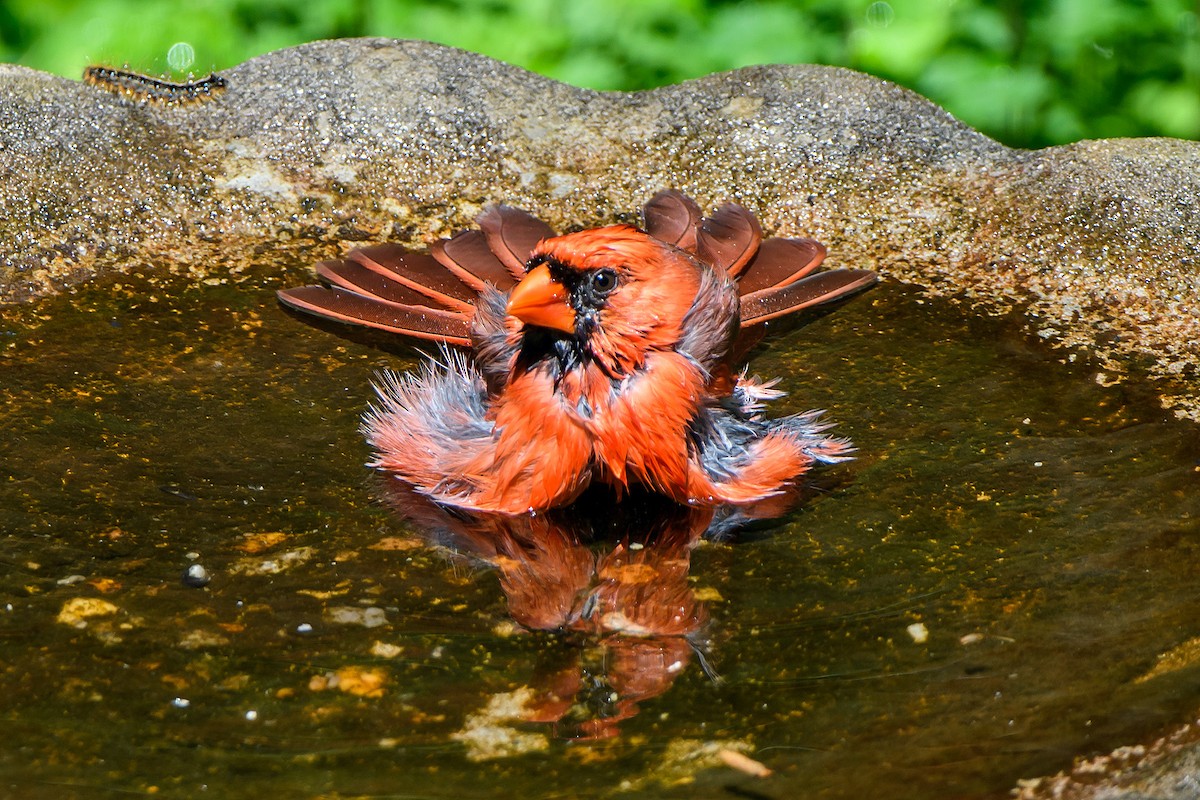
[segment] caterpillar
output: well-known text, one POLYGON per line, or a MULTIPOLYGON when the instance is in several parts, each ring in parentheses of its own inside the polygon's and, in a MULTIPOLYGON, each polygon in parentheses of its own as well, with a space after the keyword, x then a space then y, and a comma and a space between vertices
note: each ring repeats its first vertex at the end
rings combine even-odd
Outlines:
POLYGON ((227 79, 214 73, 200 80, 184 82, 173 82, 149 76, 131 70, 89 65, 83 72, 84 82, 133 101, 169 105, 185 105, 212 100, 225 91, 228 86, 227 79))

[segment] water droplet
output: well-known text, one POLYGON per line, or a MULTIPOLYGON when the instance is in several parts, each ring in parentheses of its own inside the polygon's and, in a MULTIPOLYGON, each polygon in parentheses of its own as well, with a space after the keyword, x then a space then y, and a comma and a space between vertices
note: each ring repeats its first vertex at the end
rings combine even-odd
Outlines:
POLYGON ((885 28, 889 26, 894 19, 895 13, 890 4, 881 0, 871 4, 868 8, 865 13, 867 23, 873 27, 885 28))
POLYGON ((170 47, 167 54, 167 59, 168 65, 173 71, 182 72, 191 67, 195 60, 195 51, 192 45, 186 42, 177 42, 170 47))

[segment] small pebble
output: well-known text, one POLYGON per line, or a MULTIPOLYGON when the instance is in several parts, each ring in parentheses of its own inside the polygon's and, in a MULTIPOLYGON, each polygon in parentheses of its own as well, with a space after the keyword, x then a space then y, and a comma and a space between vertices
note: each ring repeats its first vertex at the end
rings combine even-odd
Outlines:
POLYGON ((360 608, 345 606, 339 606, 328 609, 325 614, 326 620, 339 624, 355 624, 370 628, 378 627, 387 624, 386 612, 381 608, 376 607, 360 608))
POLYGON ((110 616, 118 613, 120 609, 112 603, 99 598, 77 597, 65 602, 56 618, 59 623, 79 628, 87 627, 89 619, 110 616))
POLYGON ((760 762, 734 750, 726 749, 721 749, 717 755, 725 764, 732 768, 752 776, 762 778, 768 777, 773 774, 770 769, 760 762))
POLYGON ((375 641, 369 652, 375 657, 392 659, 400 656, 403 652, 403 647, 394 644, 380 641, 375 641))
POLYGON ((922 623, 917 622, 907 626, 906 630, 915 643, 922 644, 928 640, 929 633, 927 627, 922 623))
POLYGON ((202 588, 206 586, 210 583, 211 577, 207 570, 199 563, 189 565, 184 571, 181 579, 184 586, 192 588, 202 588))
POLYGON ((172 706, 181 709, 190 707, 190 701, 185 698, 177 697, 172 700, 172 706))
POLYGON ((313 629, 312 625, 308 623, 300 623, 296 628, 296 632, 300 634, 304 634, 311 633, 313 629))
POLYGON ((245 712, 245 719, 252 722, 258 720, 258 712, 255 710, 249 710, 245 712))

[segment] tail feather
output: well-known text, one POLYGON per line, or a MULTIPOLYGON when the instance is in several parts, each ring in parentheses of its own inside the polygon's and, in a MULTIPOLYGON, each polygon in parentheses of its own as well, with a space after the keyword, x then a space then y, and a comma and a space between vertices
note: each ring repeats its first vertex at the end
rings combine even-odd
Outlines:
POLYGON ((476 293, 482 292, 488 283, 502 291, 506 291, 516 284, 517 280, 490 247, 488 237, 481 230, 470 230, 458 234, 452 238, 439 240, 431 246, 431 256, 476 293))
POLYGON ((471 345, 470 317, 457 312, 390 302, 334 287, 306 286, 279 291, 276 296, 287 307, 334 321, 358 325, 412 337, 466 347, 471 345))
MULTIPOLYGON (((341 260, 323 262, 317 266, 317 274, 329 287, 310 286, 280 291, 279 298, 285 306, 328 319, 460 346, 472 345, 471 328, 481 293, 496 291, 506 293, 524 277, 526 259, 540 241, 556 235, 549 225, 524 211, 502 205, 489 208, 478 218, 479 228, 433 243, 428 254, 413 253, 396 244, 382 244, 354 250, 341 260)), ((755 215, 737 204, 726 204, 705 219, 695 201, 675 190, 664 190, 652 197, 643 210, 647 233, 689 252, 738 281, 741 332, 728 350, 730 362, 739 360, 768 332, 766 323, 804 309, 831 303, 870 287, 876 280, 874 273, 857 268, 817 272, 825 256, 825 247, 810 238, 764 238, 755 215)))
POLYGON ((726 204, 701 222, 697 237, 697 257, 716 268, 727 272, 735 278, 740 275, 758 250, 762 240, 762 230, 756 217, 743 207, 735 204, 726 204))
POLYGON ((643 219, 646 232, 653 237, 687 251, 694 252, 697 244, 697 237, 703 217, 701 209, 691 198, 675 190, 663 190, 654 195, 643 208, 643 219))
POLYGON ((805 309, 839 300, 869 287, 877 282, 878 276, 873 271, 857 269, 841 269, 822 272, 802 278, 784 286, 765 289, 742 296, 741 301, 741 323, 743 327, 755 325, 805 309))
POLYGON ((348 261, 328 261, 317 264, 316 269, 317 276, 326 283, 369 298, 411 306, 420 305, 431 307, 431 302, 448 309, 455 309, 461 304, 464 310, 470 309, 470 304, 447 297, 446 302, 430 297, 428 293, 419 292, 400 282, 384 276, 355 262, 348 261))
POLYGON ((519 280, 525 276, 525 264, 534 248, 541 240, 554 237, 556 233, 548 224, 527 212, 499 204, 488 209, 477 220, 491 250, 509 271, 515 280, 519 280))
POLYGON ((826 249, 822 244, 812 239, 782 238, 770 238, 763 241, 753 258, 738 279, 739 294, 745 296, 761 290, 784 286, 811 274, 820 266, 826 255, 826 249))
POLYGON ((410 252, 395 244, 385 244, 354 250, 347 256, 347 260, 359 264, 386 279, 398 282, 450 308, 464 310, 473 303, 476 291, 445 270, 429 255, 410 252))

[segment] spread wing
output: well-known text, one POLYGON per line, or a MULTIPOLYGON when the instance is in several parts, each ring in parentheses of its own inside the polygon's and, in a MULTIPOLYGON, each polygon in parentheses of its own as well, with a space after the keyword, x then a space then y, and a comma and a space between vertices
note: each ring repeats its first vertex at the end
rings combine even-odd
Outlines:
MULTIPOLYGON (((501 205, 490 208, 479 217, 478 222, 490 249, 508 270, 514 284, 526 275, 525 264, 534 248, 541 240, 555 236, 555 232, 543 221, 521 210, 501 205)), ((502 290, 508 287, 496 286, 502 290)))
POLYGON ((805 309, 841 300, 869 287, 877 281, 876 273, 860 269, 841 269, 817 272, 826 255, 826 249, 819 241, 806 238, 764 238, 758 221, 750 211, 736 204, 725 204, 709 217, 701 218, 698 208, 692 200, 673 190, 667 190, 655 195, 643 210, 648 233, 695 254, 698 259, 726 272, 737 281, 739 295, 742 336, 762 336, 763 323, 805 309))
POLYGON ((783 285, 741 295, 741 323, 744 329, 805 309, 834 302, 848 297, 877 283, 878 277, 873 271, 859 269, 838 269, 818 273, 783 285))
POLYGON ((433 243, 428 254, 415 253, 393 243, 352 250, 345 259, 322 262, 315 269, 323 283, 278 291, 279 302, 292 309, 331 320, 464 347, 471 346, 471 323, 477 297, 489 285, 505 293, 524 275, 524 262, 538 241, 555 234, 544 222, 518 209, 497 205, 480 217, 481 230, 470 230, 433 243))
POLYGON ((716 212, 702 221, 697 236, 696 256, 718 269, 726 270, 733 278, 739 278, 746 270, 762 244, 762 230, 755 216, 746 209, 736 204, 728 204, 718 208, 716 212))
POLYGON ((872 271, 860 269, 839 269, 817 272, 826 255, 825 247, 814 239, 772 238, 764 241, 737 279, 741 304, 741 322, 743 327, 753 326, 798 311, 842 299, 869 287, 877 281, 877 275, 872 271))
MULTIPOLYGON (((545 222, 521 210, 496 205, 479 217, 479 227, 433 243, 428 254, 413 253, 394 243, 353 250, 345 259, 319 263, 315 271, 323 283, 279 291, 279 300, 287 307, 331 320, 464 347, 471 346, 471 323, 478 295, 489 285, 505 293, 524 277, 526 259, 537 243, 556 234, 545 222)), ((658 192, 643 208, 645 231, 724 271, 737 281, 740 300, 741 331, 732 351, 743 355, 766 334, 768 321, 846 298, 875 284, 877 276, 861 268, 818 271, 827 251, 818 241, 802 238, 764 238, 756 217, 740 205, 726 204, 706 218, 692 199, 673 189, 658 192)))
POLYGON ((702 212, 694 200, 675 190, 663 190, 654 195, 643 209, 644 229, 649 235, 687 251, 695 252, 700 225, 703 219, 702 212))
POLYGON ((767 334, 768 322, 804 310, 840 301, 868 288, 878 281, 873 271, 858 269, 839 269, 817 272, 827 253, 821 242, 806 238, 764 238, 758 221, 747 209, 735 204, 722 205, 712 216, 697 220, 691 211, 695 204, 670 192, 658 194, 646 208, 647 225, 653 220, 653 229, 687 242, 687 234, 677 235, 676 230, 694 231, 694 247, 690 248, 697 258, 725 271, 737 282, 740 304, 740 331, 731 349, 732 360, 739 361, 767 334))
POLYGON ((834 303, 849 297, 874 285, 879 280, 875 272, 862 269, 840 269, 817 271, 826 254, 824 246, 812 239, 773 238, 765 240, 738 279, 741 329, 731 349, 732 358, 738 362, 767 335, 770 321, 805 310, 834 303))

